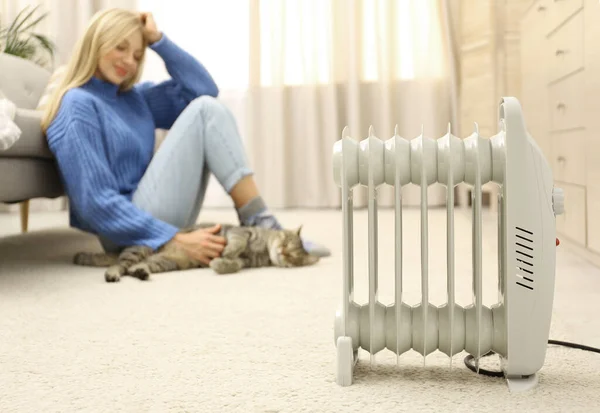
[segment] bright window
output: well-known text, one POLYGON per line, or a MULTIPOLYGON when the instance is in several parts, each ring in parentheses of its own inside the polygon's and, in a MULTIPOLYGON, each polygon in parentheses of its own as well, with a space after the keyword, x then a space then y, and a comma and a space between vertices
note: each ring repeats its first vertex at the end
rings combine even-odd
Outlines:
MULTIPOLYGON (((249 1, 243 0, 138 0, 138 10, 152 12, 158 27, 178 45, 198 59, 210 72, 221 89, 231 89, 244 88, 248 84, 249 62, 248 34, 249 30, 249 1)), ((168 76, 163 67, 162 61, 150 52, 144 74, 144 79, 159 80, 168 76)))
MULTIPOLYGON (((336 47, 333 32, 334 5, 345 4, 335 0, 260 0, 260 28, 252 28, 250 21, 250 0, 197 0, 193 2, 186 0, 139 0, 139 9, 152 11, 160 28, 179 45, 200 60, 214 76, 221 89, 244 89, 249 83, 249 54, 250 30, 258 30, 261 44, 260 59, 260 81, 262 86, 280 85, 328 83, 334 80, 333 53, 336 47)), ((439 77, 445 73, 442 39, 436 0, 361 0, 360 5, 360 21, 356 30, 360 30, 359 73, 364 81, 376 81, 383 76, 395 79, 411 79, 421 77, 439 77)), ((165 77, 166 73, 157 57, 150 55, 144 78, 155 79, 165 77)), ((347 65, 338 61, 338 66, 345 70, 347 65)), ((343 28, 343 22, 335 22, 343 28)))

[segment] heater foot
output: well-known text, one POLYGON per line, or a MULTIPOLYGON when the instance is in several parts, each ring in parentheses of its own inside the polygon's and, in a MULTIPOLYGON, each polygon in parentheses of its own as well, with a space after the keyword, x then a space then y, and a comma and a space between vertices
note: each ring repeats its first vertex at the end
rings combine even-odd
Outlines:
POLYGON ((533 374, 529 376, 525 376, 511 377, 507 378, 507 384, 510 392, 514 393, 525 392, 530 390, 536 387, 538 383, 539 379, 538 374, 533 374))
POLYGON ((352 382, 355 364, 357 360, 357 353, 353 349, 351 337, 346 336, 342 336, 337 338, 337 342, 336 379, 336 383, 341 386, 350 386, 352 382))

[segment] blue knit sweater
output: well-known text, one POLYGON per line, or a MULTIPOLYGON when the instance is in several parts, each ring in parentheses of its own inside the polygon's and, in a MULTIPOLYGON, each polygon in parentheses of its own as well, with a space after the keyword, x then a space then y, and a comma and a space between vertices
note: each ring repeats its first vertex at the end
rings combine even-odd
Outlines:
POLYGON ((102 236, 119 246, 144 245, 156 249, 171 239, 179 229, 155 218, 132 203, 132 196, 145 172, 152 157, 155 141, 155 128, 169 129, 188 103, 200 95, 218 96, 218 88, 210 75, 201 63, 176 45, 163 34, 162 39, 150 46, 163 60, 171 79, 158 84, 146 82, 138 84, 130 91, 120 93, 118 86, 95 77, 80 87, 71 89, 64 95, 57 115, 47 130, 49 148, 56 158, 60 173, 70 204, 70 225, 79 229, 102 236))

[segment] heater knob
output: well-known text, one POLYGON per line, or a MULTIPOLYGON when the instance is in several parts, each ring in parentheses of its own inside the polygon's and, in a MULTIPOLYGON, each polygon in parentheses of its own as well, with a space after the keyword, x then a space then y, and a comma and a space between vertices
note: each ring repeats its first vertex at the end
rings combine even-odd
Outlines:
POLYGON ((553 190, 553 206, 555 217, 564 213, 564 192, 562 188, 554 187, 553 190))

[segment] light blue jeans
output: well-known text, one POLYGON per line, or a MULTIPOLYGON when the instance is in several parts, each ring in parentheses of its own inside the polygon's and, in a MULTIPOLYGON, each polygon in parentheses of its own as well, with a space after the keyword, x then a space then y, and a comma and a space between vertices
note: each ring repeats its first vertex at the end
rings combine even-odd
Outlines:
MULTIPOLYGON (((216 99, 208 96, 202 96, 192 101, 178 117, 151 161, 132 198, 133 203, 156 218, 181 228, 193 225, 198 218, 204 199, 210 176, 212 173, 228 194, 243 177, 253 174, 249 167, 243 145, 235 119, 229 109, 216 99)), ((100 236, 100 241, 106 252, 119 250, 109 241, 100 236)))

